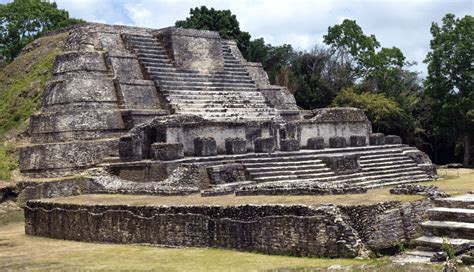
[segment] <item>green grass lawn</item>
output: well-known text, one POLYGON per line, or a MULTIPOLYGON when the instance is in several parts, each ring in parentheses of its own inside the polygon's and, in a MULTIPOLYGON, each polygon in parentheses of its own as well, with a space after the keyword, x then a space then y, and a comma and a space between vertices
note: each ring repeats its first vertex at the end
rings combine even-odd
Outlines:
MULTIPOLYGON (((241 252, 230 250, 195 248, 166 248, 153 246, 100 244, 50 239, 25 235, 22 212, 15 209, 2 209, 0 204, 0 271, 9 270, 34 270, 39 271, 62 270, 103 270, 107 271, 126 270, 183 271, 302 271, 327 270, 329 266, 339 265, 351 271, 440 271, 441 267, 437 265, 406 265, 402 266, 391 263, 388 258, 371 259, 367 260, 343 259, 308 258, 268 255, 256 253, 241 252)), ((277 203, 284 204, 300 202, 311 205, 317 205, 332 202, 336 204, 348 204, 367 203, 379 201, 393 200, 395 196, 388 194, 388 188, 372 190, 367 194, 338 196, 281 196, 243 197, 227 196, 215 198, 201 198, 195 195, 184 198, 178 197, 153 197, 161 200, 157 204, 173 204, 179 198, 181 204, 200 204, 209 203, 230 205, 248 203, 277 203)), ((461 169, 458 177, 457 170, 448 170, 448 175, 446 179, 422 184, 433 184, 453 194, 458 194, 474 189, 472 185, 474 181, 474 170, 466 169, 461 169)), ((151 204, 147 197, 127 196, 129 203, 134 202, 144 204, 151 204)), ((117 196, 110 195, 99 197, 108 204, 118 201, 117 196)), ((409 201, 423 198, 419 196, 398 196, 400 201, 409 201)), ((83 196, 81 200, 86 200, 90 203, 99 200, 98 196, 83 196)), ((470 271, 465 266, 458 271, 470 271)), ((74 198, 79 201, 82 197, 74 198)))
POLYGON ((112 271, 144 271, 241 271, 318 271, 325 270, 329 267, 337 265, 352 271, 439 271, 439 266, 425 265, 409 265, 401 266, 390 263, 389 258, 369 259, 365 260, 349 259, 308 258, 270 255, 229 250, 198 248, 168 248, 152 246, 101 244, 59 240, 24 235, 24 227, 22 213, 18 211, 12 211, 2 214, 0 209, 0 271, 32 270, 37 271, 68 271, 89 270, 112 271))

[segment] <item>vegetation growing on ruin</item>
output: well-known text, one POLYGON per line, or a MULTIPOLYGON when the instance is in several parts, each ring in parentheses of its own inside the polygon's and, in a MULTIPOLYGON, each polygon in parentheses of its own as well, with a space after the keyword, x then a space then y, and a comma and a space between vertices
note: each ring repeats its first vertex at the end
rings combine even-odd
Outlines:
POLYGON ((14 157, 12 154, 13 152, 14 151, 3 146, 0 146, 0 180, 9 181, 11 178, 11 171, 17 168, 18 166, 18 161, 14 157))
POLYGON ((61 52, 67 33, 63 33, 58 35, 44 37, 36 40, 30 44, 24 49, 24 53, 17 57, 15 60, 0 71, 0 136, 9 130, 17 127, 26 121, 30 115, 39 109, 39 103, 43 89, 47 80, 52 76, 52 68, 55 56, 61 52))

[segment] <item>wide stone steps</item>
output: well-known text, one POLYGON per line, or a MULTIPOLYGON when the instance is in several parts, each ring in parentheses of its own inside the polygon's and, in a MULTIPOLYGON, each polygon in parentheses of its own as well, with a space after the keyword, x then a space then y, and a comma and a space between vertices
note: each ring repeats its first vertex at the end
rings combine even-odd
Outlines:
MULTIPOLYGON (((234 98, 229 98, 221 97, 214 99, 208 97, 204 97, 184 95, 170 95, 167 97, 169 102, 173 101, 173 103, 186 105, 190 104, 213 105, 211 104, 222 105, 222 104, 229 105, 228 100, 237 100, 234 98)), ((252 100, 247 98, 245 99, 239 100, 239 103, 244 105, 249 103, 253 103, 255 106, 262 105, 266 106, 265 101, 266 100, 258 99, 252 100)))
POLYGON ((465 222, 447 221, 435 221, 429 220, 431 221, 426 221, 421 224, 424 231, 425 235, 429 235, 433 236, 444 237, 459 238, 473 240, 474 238, 474 223, 465 222))
POLYGON ((211 88, 218 89, 229 89, 233 90, 242 88, 255 90, 255 84, 252 83, 234 82, 204 81, 174 81, 160 80, 160 86, 170 89, 188 89, 192 90, 199 89, 207 89, 211 88))
POLYGON ((435 205, 441 207, 453 208, 457 208, 474 209, 474 195, 472 194, 466 194, 468 195, 455 196, 457 197, 439 198, 434 200, 435 205))
POLYGON ((406 168, 407 167, 417 167, 417 164, 413 162, 409 163, 401 164, 397 162, 392 165, 376 166, 370 167, 372 166, 366 166, 371 164, 366 164, 362 169, 363 171, 368 172, 382 170, 402 170, 406 168))
MULTIPOLYGON (((373 179, 373 180, 369 182, 365 181, 357 182, 350 185, 353 187, 362 187, 368 189, 372 189, 389 186, 394 186, 402 184, 408 184, 412 183, 429 181, 431 179, 425 175, 410 175, 412 176, 402 178, 378 179, 373 179)), ((368 179, 364 176, 364 180, 368 179)))
POLYGON ((308 184, 317 183, 323 184, 324 183, 333 185, 337 186, 345 184, 349 184, 364 180, 364 178, 359 173, 349 174, 336 174, 333 172, 327 175, 321 175, 314 178, 284 178, 279 180, 271 181, 259 182, 259 184, 268 184, 269 186, 278 185, 282 185, 292 183, 308 184))
POLYGON ((463 222, 474 223, 474 209, 456 208, 438 207, 434 207, 436 208, 429 209, 428 212, 429 217, 431 220, 440 221, 454 221, 463 222))
POLYGON ((393 165, 393 163, 400 163, 398 164, 407 163, 412 163, 414 162, 411 158, 407 157, 396 157, 392 158, 383 159, 365 160, 359 160, 361 167, 371 167, 387 165, 393 165))
POLYGON ((394 174, 407 173, 411 173, 414 171, 420 171, 420 169, 418 166, 414 165, 415 166, 409 166, 404 168, 403 170, 399 169, 386 169, 372 170, 368 170, 364 168, 361 169, 364 174, 367 175, 375 175, 394 174))
POLYGON ((324 167, 313 167, 313 169, 294 169, 290 170, 272 171, 260 171, 256 170, 252 171, 248 169, 248 171, 252 177, 256 178, 263 177, 269 177, 284 176, 288 175, 295 176, 301 177, 300 176, 316 174, 321 174, 319 173, 330 171, 330 168, 324 167))
POLYGON ((403 165, 412 164, 413 162, 413 160, 409 158, 405 158, 407 159, 392 160, 388 160, 380 162, 361 162, 360 165, 362 168, 381 167, 399 165, 403 165))
POLYGON ((217 121, 243 121, 251 119, 251 120, 260 121, 265 121, 271 119, 272 116, 269 116, 269 114, 264 114, 258 113, 260 114, 248 113, 244 114, 236 112, 215 113, 211 112, 195 112, 179 110, 176 110, 177 113, 186 114, 191 114, 198 115, 206 119, 211 119, 217 121))
POLYGON ((468 244, 474 244, 474 240, 458 238, 443 237, 429 236, 422 236, 415 239, 414 242, 418 247, 430 249, 434 251, 438 251, 443 249, 442 248, 444 244, 453 246, 455 248, 459 248, 463 245, 468 244))
POLYGON ((198 108, 200 109, 204 108, 211 109, 233 109, 237 108, 242 109, 264 109, 268 110, 268 106, 262 102, 260 103, 256 103, 252 101, 241 101, 237 105, 237 103, 233 104, 220 102, 210 101, 207 104, 205 100, 204 103, 196 103, 200 101, 185 100, 187 101, 180 100, 177 104, 174 98, 172 103, 169 103, 173 106, 190 109, 194 108, 198 108))
MULTIPOLYGON (((306 161, 296 162, 292 165, 288 165, 288 163, 274 163, 281 166, 279 166, 261 167, 253 165, 250 164, 246 165, 246 169, 250 172, 254 171, 255 172, 270 172, 282 170, 280 171, 286 171, 305 170, 312 169, 316 167, 325 167, 326 165, 317 160, 313 161, 306 161)), ((272 165, 274 164, 269 164, 272 165)))
POLYGON ((362 155, 360 159, 362 161, 366 161, 370 160, 370 161, 378 159, 390 159, 402 157, 407 157, 400 152, 402 151, 390 151, 392 152, 388 152, 381 154, 363 155, 362 155))
POLYGON ((152 77, 158 80, 188 80, 205 81, 209 80, 210 81, 214 80, 229 81, 247 81, 254 82, 251 77, 247 74, 248 75, 239 75, 237 76, 232 74, 222 73, 211 74, 199 73, 160 73, 152 77))
POLYGON ((429 220, 421 223, 424 235, 418 238, 414 241, 418 248, 427 249, 434 251, 442 250, 444 246, 449 245, 457 249, 469 245, 474 246, 474 205, 474 194, 467 194, 458 196, 445 198, 437 198, 433 201, 436 207, 429 209, 428 214, 429 220))
POLYGON ((259 183, 268 182, 281 181, 285 181, 298 182, 304 180, 310 179, 314 182, 316 182, 321 178, 329 177, 334 176, 334 172, 328 171, 329 172, 324 172, 312 174, 300 174, 298 173, 285 175, 277 176, 263 176, 255 177, 251 175, 253 179, 254 180, 259 183))
POLYGON ((215 83, 226 84, 246 84, 250 85, 255 86, 255 82, 249 77, 226 77, 226 78, 214 76, 204 77, 181 77, 177 76, 173 77, 158 76, 156 79, 165 84, 179 83, 183 83, 187 84, 192 83, 201 83, 211 84, 215 83))

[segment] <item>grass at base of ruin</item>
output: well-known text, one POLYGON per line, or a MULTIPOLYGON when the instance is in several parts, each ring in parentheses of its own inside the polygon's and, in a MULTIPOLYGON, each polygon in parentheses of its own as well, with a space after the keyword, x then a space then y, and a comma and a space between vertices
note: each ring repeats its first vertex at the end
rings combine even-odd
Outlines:
POLYGON ((18 270, 63 271, 92 270, 118 271, 122 270, 187 271, 303 271, 324 269, 336 265, 354 271, 440 271, 440 266, 424 265, 408 265, 402 266, 393 264, 386 258, 365 260, 347 259, 310 258, 269 255, 228 250, 199 248, 166 248, 153 246, 131 245, 98 244, 59 240, 24 235, 23 215, 19 210, 8 213, 11 218, 5 221, 0 220, 0 271, 18 270))
POLYGON ((270 205, 274 204, 289 205, 306 205, 315 207, 327 204, 346 205, 352 205, 367 204, 391 201, 399 201, 406 202, 424 199, 424 196, 406 195, 391 195, 388 188, 372 190, 365 194, 337 195, 303 195, 289 196, 285 195, 271 196, 266 195, 252 196, 240 196, 230 195, 207 197, 201 197, 200 194, 196 194, 185 196, 163 196, 141 195, 99 194, 101 195, 82 195, 64 198, 44 199, 44 201, 59 203, 94 205, 100 204, 105 205, 136 205, 140 206, 144 205, 157 206, 194 205, 210 205, 229 206, 250 204, 261 205, 267 204, 270 205))

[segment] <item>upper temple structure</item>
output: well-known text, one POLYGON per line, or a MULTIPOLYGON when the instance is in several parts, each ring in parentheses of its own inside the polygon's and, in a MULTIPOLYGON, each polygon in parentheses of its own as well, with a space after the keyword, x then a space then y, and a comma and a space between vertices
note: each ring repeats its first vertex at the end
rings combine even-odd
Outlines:
POLYGON ((372 133, 370 121, 361 110, 354 108, 327 108, 308 111, 299 109, 293 95, 284 87, 271 85, 261 64, 246 61, 239 50, 235 41, 222 39, 217 32, 177 28, 152 29, 96 24, 87 24, 72 29, 66 44, 67 51, 56 58, 52 77, 45 87, 41 110, 30 118, 31 143, 21 149, 20 155, 22 175, 33 178, 70 176, 100 168, 120 180, 122 190, 137 190, 159 193, 182 193, 199 192, 205 196, 234 193, 240 195, 271 194, 323 194, 365 191, 380 186, 431 180, 435 177, 434 167, 425 153, 401 143, 400 136, 372 133))

